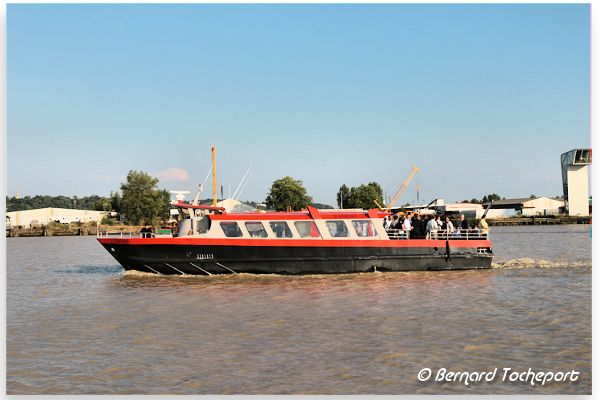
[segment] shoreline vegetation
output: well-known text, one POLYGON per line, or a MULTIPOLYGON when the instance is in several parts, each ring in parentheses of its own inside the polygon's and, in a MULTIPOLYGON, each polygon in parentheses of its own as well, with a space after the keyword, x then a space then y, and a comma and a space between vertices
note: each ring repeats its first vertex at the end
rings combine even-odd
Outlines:
MULTIPOLYGON (((93 210, 107 212, 106 216, 99 222, 78 222, 62 223, 58 220, 44 224, 21 226, 10 225, 7 218, 6 237, 63 236, 80 236, 95 235, 99 232, 138 232, 146 222, 156 228, 169 226, 170 192, 157 187, 159 180, 142 171, 131 170, 122 184, 120 190, 114 191, 107 197, 95 195, 80 198, 63 196, 44 196, 6 197, 6 212, 46 208, 59 208, 93 210)), ((301 181, 287 176, 273 182, 264 203, 259 203, 252 201, 241 202, 258 209, 258 205, 277 211, 305 209, 309 205, 318 208, 334 208, 328 205, 314 202, 301 181)), ((336 200, 339 208, 357 208, 368 209, 384 203, 383 189, 376 181, 350 188, 344 184, 339 189, 336 200)), ((537 225, 578 224, 591 224, 591 217, 576 217, 565 215, 536 216, 528 217, 519 215, 505 218, 487 219, 488 226, 537 225)), ((467 202, 481 204, 505 198, 493 193, 485 196, 480 200, 474 198, 467 202)), ((405 189, 406 180, 391 200, 390 209, 399 194, 405 189)), ((202 199, 199 204, 212 204, 212 199, 202 199)), ((467 219, 470 225, 477 225, 478 219, 467 219)), ((400 209, 410 205, 406 202, 400 209)), ((533 194, 529 198, 536 198, 533 194)))
MULTIPOLYGON (((6 229, 6 237, 37 237, 68 236, 94 236, 99 232, 107 232, 138 233, 144 225, 108 224, 97 224, 96 222, 82 223, 75 222, 66 224, 52 222, 45 225, 40 225, 29 227, 14 227, 6 229)), ((582 224, 591 224, 591 216, 582 217, 580 216, 562 216, 526 217, 521 216, 493 219, 487 219, 488 225, 493 226, 543 225, 582 224)), ((155 229, 160 227, 156 224, 155 229)))

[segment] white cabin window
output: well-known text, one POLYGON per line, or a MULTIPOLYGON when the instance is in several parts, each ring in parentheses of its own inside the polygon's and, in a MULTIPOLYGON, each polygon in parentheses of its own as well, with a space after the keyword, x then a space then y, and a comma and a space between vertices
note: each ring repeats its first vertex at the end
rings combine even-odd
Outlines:
POLYGON ((246 222, 245 225, 251 237, 259 237, 264 238, 268 237, 268 235, 262 223, 260 222, 246 222))
POLYGON ((313 221, 296 221, 294 224, 301 238, 320 237, 319 231, 316 225, 313 221))
POLYGON ((221 222, 220 225, 226 237, 241 237, 243 234, 237 223, 238 222, 221 222))
POLYGON ((349 233, 346 225, 344 221, 338 221, 327 221, 325 222, 328 229, 332 237, 348 237, 349 233))
POLYGON ((352 225, 358 237, 371 237, 376 236, 376 232, 374 227, 371 221, 367 220, 353 220, 352 225))
POLYGON ((286 221, 273 221, 269 223, 271 228, 275 234, 277 238, 291 238, 294 236, 293 235, 286 221))

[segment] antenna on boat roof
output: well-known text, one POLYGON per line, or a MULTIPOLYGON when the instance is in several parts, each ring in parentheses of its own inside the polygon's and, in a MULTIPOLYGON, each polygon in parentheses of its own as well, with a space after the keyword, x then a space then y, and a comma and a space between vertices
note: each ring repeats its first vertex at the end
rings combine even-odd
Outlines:
POLYGON ((196 193, 192 202, 193 205, 198 205, 199 201, 200 194, 203 190, 203 184, 199 184, 196 193))
POLYGON ((205 184, 211 173, 213 168, 213 164, 211 162, 211 167, 210 167, 208 172, 206 176, 201 185, 202 187, 205 184))
POLYGON ((253 169, 248 176, 242 187, 242 188, 238 194, 238 200, 246 186, 249 181, 251 176, 252 176, 253 172, 253 169))
POLYGON ((483 214, 482 213, 482 218, 484 218, 486 216, 494 201, 495 200, 491 200, 487 206, 483 214))
POLYGON ((211 149, 212 155, 212 176, 213 180, 212 184, 213 190, 213 204, 212 202, 213 207, 216 207, 217 203, 217 188, 216 167, 216 147, 214 144, 211 149))
POLYGON ((175 194, 175 197, 177 202, 181 202, 185 199, 185 195, 188 194, 190 194, 190 191, 177 191, 172 190, 168 191, 172 194, 175 194))
POLYGON ((211 162, 211 165, 202 183, 200 184, 199 185, 194 198, 192 202, 193 205, 198 205, 199 203, 199 197, 201 193, 203 190, 205 184, 211 174, 211 173, 213 169, 214 163, 211 162))
POLYGON ((237 195, 240 188, 242 184, 247 177, 248 174, 252 168, 252 166, 251 164, 242 178, 235 191, 231 198, 235 199, 236 195, 237 195))

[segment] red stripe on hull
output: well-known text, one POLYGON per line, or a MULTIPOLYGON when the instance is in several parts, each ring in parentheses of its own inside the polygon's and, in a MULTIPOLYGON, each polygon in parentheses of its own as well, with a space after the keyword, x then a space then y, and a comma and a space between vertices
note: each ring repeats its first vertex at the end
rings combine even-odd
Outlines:
MULTIPOLYGON (((418 248, 423 247, 445 247, 447 240, 433 240, 419 239, 397 240, 325 240, 317 239, 311 240, 301 239, 232 239, 210 238, 147 238, 149 239, 135 238, 128 239, 122 238, 102 238, 98 241, 103 244, 153 245, 191 245, 238 246, 277 247, 414 247, 418 248)), ((487 240, 449 240, 450 247, 473 248, 492 248, 491 241, 487 240)))

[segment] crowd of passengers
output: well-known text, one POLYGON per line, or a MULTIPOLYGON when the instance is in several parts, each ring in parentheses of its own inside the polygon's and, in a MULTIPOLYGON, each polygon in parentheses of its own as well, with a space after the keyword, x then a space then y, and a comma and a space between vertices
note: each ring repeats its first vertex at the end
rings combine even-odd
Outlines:
POLYGON ((460 214, 459 219, 453 222, 448 215, 443 216, 435 215, 422 216, 417 213, 399 213, 391 217, 384 218, 384 226, 387 232, 390 237, 400 236, 404 236, 416 239, 435 239, 441 236, 446 237, 463 237, 466 235, 477 235, 482 234, 487 235, 489 232, 489 227, 483 215, 477 225, 469 225, 464 215, 460 214))

